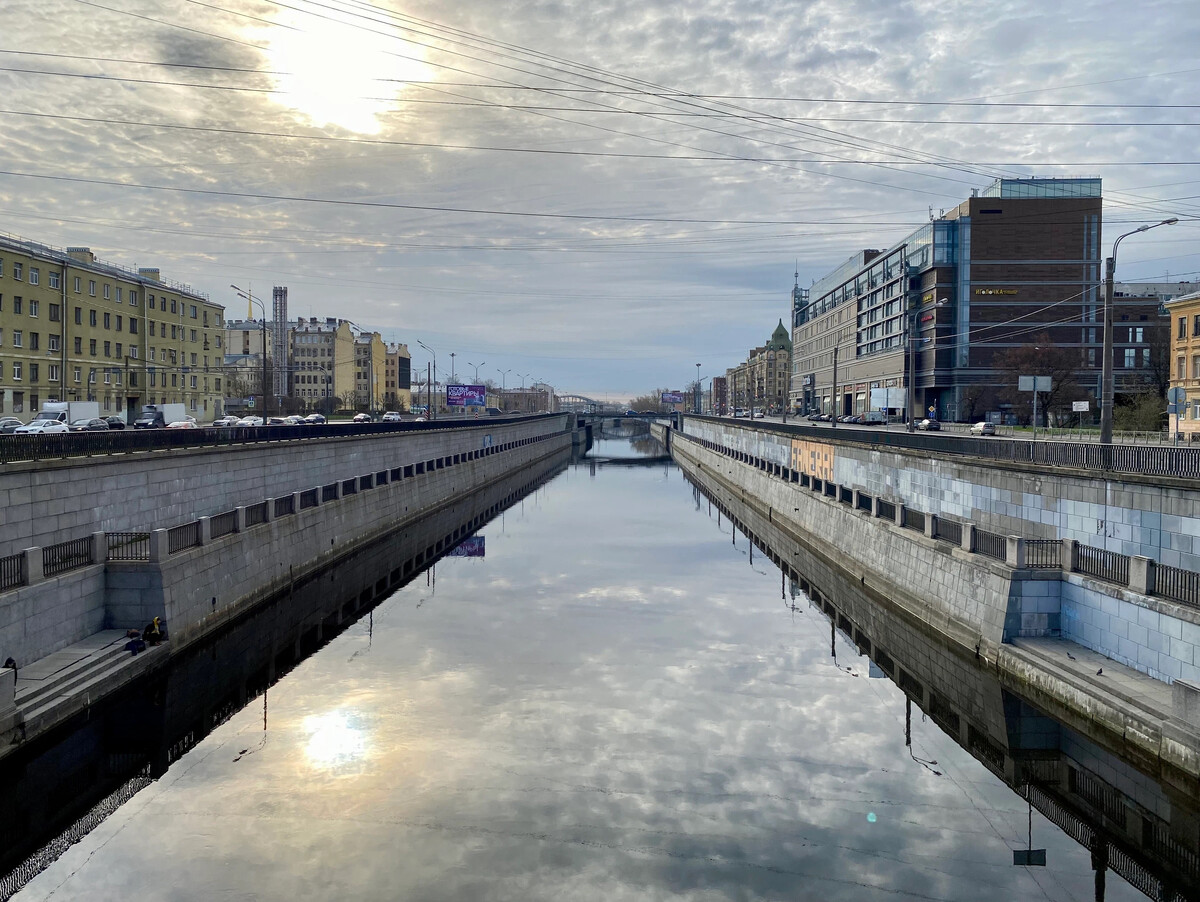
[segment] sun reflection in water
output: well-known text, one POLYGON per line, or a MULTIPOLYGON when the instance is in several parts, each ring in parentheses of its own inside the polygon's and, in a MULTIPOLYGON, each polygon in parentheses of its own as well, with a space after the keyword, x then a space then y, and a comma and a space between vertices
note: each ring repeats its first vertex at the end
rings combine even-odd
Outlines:
POLYGON ((365 718, 355 711, 336 710, 322 714, 308 716, 304 721, 304 729, 308 736, 306 755, 311 766, 316 769, 329 770, 345 773, 359 770, 367 752, 367 734, 365 718))

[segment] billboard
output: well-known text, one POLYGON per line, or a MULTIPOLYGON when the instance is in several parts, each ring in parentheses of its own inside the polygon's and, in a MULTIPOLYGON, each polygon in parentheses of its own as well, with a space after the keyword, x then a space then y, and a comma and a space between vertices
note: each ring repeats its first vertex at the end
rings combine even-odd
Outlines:
POLYGON ((486 397, 487 389, 485 385, 448 384, 446 388, 447 400, 447 407, 486 407, 486 397))
POLYGON ((906 408, 906 388, 870 388, 870 410, 901 409, 906 408))
POLYGON ((467 538, 446 554, 450 557, 485 557, 485 537, 476 535, 467 538))
POLYGON ((661 392, 661 403, 666 404, 676 404, 683 403, 684 398, 682 392, 669 391, 661 392))

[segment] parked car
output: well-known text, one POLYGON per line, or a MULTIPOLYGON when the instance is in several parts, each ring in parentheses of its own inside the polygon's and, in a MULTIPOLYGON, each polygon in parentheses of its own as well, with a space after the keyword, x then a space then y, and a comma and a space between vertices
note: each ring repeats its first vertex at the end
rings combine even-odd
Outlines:
POLYGON ((165 428, 172 429, 198 429, 200 428, 194 420, 188 419, 171 422, 165 428))
POLYGON ((758 408, 754 408, 752 412, 752 418, 764 418, 764 411, 758 408))
POLYGON ((747 416, 746 408, 737 407, 739 408, 735 408, 733 415, 736 418, 743 418, 747 416))
POLYGON ((255 427, 264 425, 262 417, 252 416, 240 418, 235 425, 239 427, 255 427))
POLYGON ((916 425, 916 429, 924 431, 940 431, 940 424, 936 419, 926 418, 919 421, 916 425))
POLYGON ((309 425, 324 425, 327 421, 325 416, 319 413, 312 413, 304 418, 305 423, 309 425))
POLYGON ((971 426, 969 432, 974 435, 996 435, 996 429, 994 424, 990 422, 978 422, 971 426))
POLYGON ((402 422, 401 414, 397 411, 386 411, 382 418, 382 422, 402 422))
POLYGON ((66 423, 54 420, 35 420, 28 424, 19 427, 14 430, 15 434, 36 434, 69 433, 69 428, 66 423))
POLYGON ((11 433, 24 424, 21 420, 15 417, 8 416, 0 417, 0 433, 11 433))
POLYGON ((238 416, 227 415, 214 420, 212 425, 215 427, 231 427, 237 425, 239 420, 238 416))
POLYGON ((71 432, 102 431, 108 431, 109 427, 106 421, 99 418, 82 418, 71 422, 69 428, 71 432))
POLYGON ((121 417, 115 416, 105 417, 104 419, 109 429, 114 430, 122 430, 126 428, 126 423, 121 417))
POLYGON ((370 423, 374 421, 371 415, 367 413, 358 413, 353 418, 353 423, 370 423))
POLYGON ((632 409, 626 409, 624 416, 631 417, 638 416, 638 412, 632 409))

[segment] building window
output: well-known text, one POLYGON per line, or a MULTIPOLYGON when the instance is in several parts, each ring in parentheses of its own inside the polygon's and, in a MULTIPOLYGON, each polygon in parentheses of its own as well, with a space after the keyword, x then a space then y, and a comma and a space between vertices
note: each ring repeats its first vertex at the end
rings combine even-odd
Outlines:
POLYGON ((1186 330, 1187 320, 1186 322, 1186 317, 1178 317, 1178 326, 1177 339, 1184 339, 1187 337, 1186 330))
POLYGON ((78 355, 82 353, 82 337, 74 337, 74 353, 78 355))
POLYGON ((103 324, 105 329, 107 330, 111 329, 111 315, 108 311, 103 314, 103 324))
POLYGON ((197 331, 193 328, 190 332, 190 342, 197 342, 197 331))
POLYGON ((58 382, 60 377, 60 367, 56 364, 48 364, 48 382, 58 382))
POLYGON ((1185 377, 1185 358, 1181 356, 1177 359, 1176 378, 1178 381, 1182 381, 1185 377))
POLYGON ((23 332, 20 330, 13 330, 13 347, 23 347, 23 332))
POLYGON ((1193 368, 1192 379, 1200 379, 1200 355, 1193 356, 1193 368))
POLYGON ((89 295, 94 297, 96 294, 96 282, 93 280, 89 280, 89 295))
POLYGON ((104 356, 107 358, 111 357, 111 342, 105 340, 104 345, 104 356))
POLYGON ((89 339, 89 352, 91 356, 95 357, 97 353, 97 339, 89 339))
POLYGON ((76 294, 81 293, 81 277, 75 276, 73 279, 73 289, 76 294))
POLYGON ((138 334, 138 321, 134 318, 130 316, 129 323, 129 330, 130 334, 138 334))
MULTIPOLYGON (((1194 315, 1193 328, 1193 337, 1200 337, 1200 314, 1194 315)), ((1180 338, 1184 337, 1181 333, 1180 338)))
POLYGON ((1136 349, 1126 348, 1124 354, 1125 363, 1124 364, 1125 368, 1134 368, 1136 365, 1136 349))
POLYGON ((132 306, 136 306, 137 300, 137 295, 136 290, 131 289, 129 293, 129 304, 132 306))
POLYGON ((30 267, 29 276, 29 284, 34 285, 38 285, 40 282, 40 272, 38 268, 34 267, 30 267))
POLYGON ((115 300, 118 304, 122 303, 122 289, 120 286, 116 286, 115 291, 115 300))
POLYGON ((190 305, 190 318, 197 319, 197 309, 196 305, 190 305))
POLYGON ((40 373, 40 368, 38 363, 29 363, 29 378, 32 383, 36 383, 39 381, 40 373))
POLYGON ((40 302, 34 299, 30 299, 28 306, 28 315, 33 318, 39 317, 40 313, 40 302))
POLYGON ((50 334, 48 337, 48 351, 57 352, 60 348, 59 341, 60 339, 58 335, 50 334))
POLYGON ((82 376, 82 371, 80 367, 75 367, 73 370, 73 381, 77 384, 81 382, 82 376))
POLYGON ((13 313, 19 315, 23 312, 23 299, 19 296, 14 296, 13 301, 13 313))
POLYGON ((197 376, 193 375, 190 378, 190 386, 193 390, 197 388, 197 376))
POLYGON ((56 271, 50 271, 48 274, 48 283, 50 288, 55 289, 60 289, 60 274, 56 271))
POLYGON ((76 325, 82 325, 82 308, 76 307, 74 309, 74 321, 76 325))
POLYGON ((59 304, 51 303, 49 306, 49 320, 52 322, 61 322, 61 308, 59 304))
POLYGON ((13 278, 18 281, 23 280, 23 264, 18 262, 13 262, 13 278))
POLYGON ((96 369, 93 368, 89 370, 89 376, 88 383, 93 386, 96 382, 96 369))
POLYGON ((121 315, 117 315, 115 320, 116 326, 116 331, 121 332, 123 324, 123 319, 121 315))
POLYGON ((22 368, 22 362, 12 362, 12 381, 21 381, 23 377, 22 368))
POLYGON ((111 298, 111 288, 110 284, 106 283, 103 286, 103 296, 106 300, 111 298))
POLYGON ((138 356, 138 348, 135 346, 130 346, 128 350, 128 357, 136 359, 138 356))
POLYGON ((115 357, 118 359, 122 359, 123 355, 122 350, 122 343, 117 342, 115 346, 115 357))

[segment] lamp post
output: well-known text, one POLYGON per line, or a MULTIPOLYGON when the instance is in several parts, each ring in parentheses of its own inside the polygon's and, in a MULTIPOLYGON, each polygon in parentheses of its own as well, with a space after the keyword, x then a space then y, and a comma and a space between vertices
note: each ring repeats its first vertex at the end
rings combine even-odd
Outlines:
POLYGON ((432 398, 433 385, 436 385, 437 380, 436 357, 436 352, 418 339, 416 343, 426 350, 432 355, 433 361, 433 373, 432 384, 429 391, 429 409, 428 413, 431 420, 435 418, 435 412, 434 414, 435 405, 432 398))
POLYGON ((694 395, 694 413, 698 415, 701 413, 700 390, 700 375, 701 363, 696 363, 697 374, 696 379, 694 395))
MULTIPOLYGON (((254 298, 250 290, 243 290, 231 283, 230 287, 234 289, 237 294, 251 304, 257 303, 262 311, 261 334, 262 370, 260 392, 263 402, 263 418, 265 423, 267 411, 266 399, 267 395, 266 381, 267 381, 266 319, 265 306, 262 301, 254 298)), ((252 307, 249 312, 252 314, 252 307)))
POLYGON ((454 383, 456 380, 454 364, 456 355, 456 352, 451 352, 450 354, 452 366, 451 383, 454 383))
POLYGON ((496 371, 502 375, 502 393, 501 395, 502 409, 507 411, 506 386, 506 377, 508 372, 511 372, 511 369, 500 370, 498 367, 496 371))
POLYGON ((478 384, 479 377, 478 376, 478 371, 479 367, 484 366, 487 361, 485 361, 478 364, 479 365, 468 362, 467 365, 473 367, 474 373, 475 383, 478 384))
POLYGON ((1111 444, 1113 428, 1114 383, 1113 372, 1113 290, 1116 254, 1120 241, 1125 237, 1165 225, 1172 225, 1178 223, 1178 218, 1173 217, 1154 224, 1142 225, 1136 229, 1118 236, 1114 242, 1111 255, 1106 260, 1106 268, 1104 306, 1103 351, 1101 385, 1101 405, 1100 444, 1111 444))

